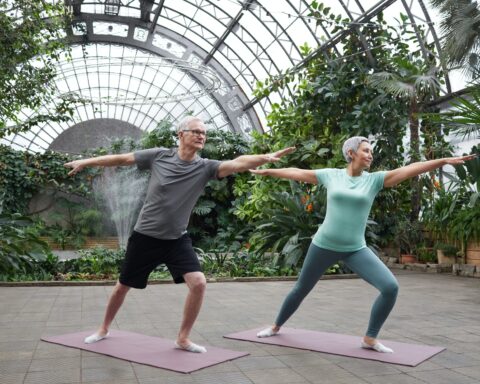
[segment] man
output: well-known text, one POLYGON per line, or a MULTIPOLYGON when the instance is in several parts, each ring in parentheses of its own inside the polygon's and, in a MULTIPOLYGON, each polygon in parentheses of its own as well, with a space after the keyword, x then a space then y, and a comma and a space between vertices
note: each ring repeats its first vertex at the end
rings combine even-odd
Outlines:
POLYGON ((259 155, 244 155, 230 161, 219 161, 200 158, 196 153, 203 149, 206 139, 206 127, 199 117, 187 117, 180 122, 177 129, 179 147, 174 149, 154 148, 125 154, 109 155, 73 161, 64 165, 72 169, 68 175, 73 175, 89 166, 123 166, 136 165, 140 170, 150 169, 151 173, 145 201, 132 234, 129 239, 124 262, 119 279, 109 299, 103 321, 97 332, 85 339, 85 343, 94 343, 108 337, 108 330, 126 295, 131 288, 145 289, 150 272, 160 264, 165 262, 176 284, 185 282, 189 290, 184 307, 183 318, 175 344, 176 348, 198 353, 206 352, 205 348, 189 340, 189 335, 200 310, 206 286, 206 281, 186 230, 191 212, 208 181, 217 178, 222 178, 237 172, 247 171, 269 162, 278 161, 281 157, 294 151, 293 146, 271 154, 259 155))

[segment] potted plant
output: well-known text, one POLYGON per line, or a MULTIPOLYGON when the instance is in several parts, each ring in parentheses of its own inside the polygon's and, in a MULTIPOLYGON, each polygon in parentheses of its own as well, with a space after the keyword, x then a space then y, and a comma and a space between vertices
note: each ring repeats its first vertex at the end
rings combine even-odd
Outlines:
POLYGON ((435 253, 435 249, 423 245, 417 248, 416 255, 420 263, 436 263, 437 261, 437 257, 435 253))
POLYGON ((400 249, 400 261, 402 264, 409 263, 413 263, 417 261, 416 253, 417 249, 422 242, 423 238, 419 222, 411 222, 407 219, 403 219, 397 224, 396 229, 396 242, 400 249))
POLYGON ((456 246, 446 243, 442 242, 438 242, 435 246, 435 248, 437 256, 437 260, 438 264, 453 265, 456 261, 456 257, 459 250, 456 246))
POLYGON ((457 212, 455 216, 449 224, 449 232, 453 238, 460 240, 462 244, 462 249, 465 254, 465 263, 480 265, 480 204, 477 203, 473 208, 465 208, 457 212))

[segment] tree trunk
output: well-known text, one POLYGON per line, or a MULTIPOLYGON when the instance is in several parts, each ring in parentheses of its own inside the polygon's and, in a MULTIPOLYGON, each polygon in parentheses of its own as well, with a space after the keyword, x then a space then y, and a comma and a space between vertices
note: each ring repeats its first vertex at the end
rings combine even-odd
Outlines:
MULTIPOLYGON (((420 154, 419 131, 418 107, 416 99, 412 99, 410 107, 409 119, 410 137, 410 163, 412 163, 420 161, 420 154)), ((410 222, 416 222, 418 219, 420 211, 421 199, 421 184, 418 176, 411 179, 411 203, 410 222)))

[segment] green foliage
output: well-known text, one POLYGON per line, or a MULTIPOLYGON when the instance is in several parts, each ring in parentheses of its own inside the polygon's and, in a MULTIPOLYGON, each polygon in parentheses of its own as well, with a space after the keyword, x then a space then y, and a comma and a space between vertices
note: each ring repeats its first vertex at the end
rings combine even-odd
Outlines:
POLYGON ((444 255, 448 257, 455 257, 459 251, 459 248, 449 243, 437 242, 435 245, 435 250, 439 250, 443 251, 444 255))
POLYGON ((435 249, 424 247, 418 247, 416 251, 416 255, 419 262, 426 263, 436 263, 437 261, 437 256, 435 252, 435 249))
POLYGON ((480 12, 476 1, 470 0, 431 0, 432 4, 437 7, 442 18, 440 25, 443 35, 441 38, 442 44, 442 50, 446 56, 448 63, 455 68, 461 68, 465 73, 477 78, 480 74, 480 62, 479 58, 480 52, 478 43, 480 36, 480 12))
MULTIPOLYGON (((425 208, 422 218, 425 225, 432 233, 436 241, 445 242, 452 242, 465 247, 466 243, 470 241, 478 241, 480 238, 480 208, 478 187, 480 187, 480 157, 469 161, 464 164, 455 166, 456 173, 447 173, 446 175, 450 181, 447 191, 440 184, 432 199, 425 208)), ((478 148, 474 147, 471 153, 478 153, 478 148)))
POLYGON ((444 241, 451 240, 447 228, 455 213, 460 207, 457 207, 458 199, 455 194, 444 190, 445 189, 439 189, 433 201, 423 210, 422 221, 427 229, 431 232, 435 240, 439 240, 444 241))
POLYGON ((92 249, 84 250, 79 251, 80 256, 79 258, 67 260, 63 262, 59 269, 61 274, 73 273, 77 273, 94 275, 98 277, 100 275, 104 278, 106 274, 109 278, 117 276, 123 260, 125 251, 123 250, 114 250, 101 247, 97 247, 92 249))
POLYGON ((44 259, 48 250, 48 245, 39 239, 37 233, 32 228, 33 221, 29 218, 18 214, 2 214, 0 217, 0 274, 23 273, 29 272, 33 268, 36 261, 40 261, 44 259))
MULTIPOLYGON (((403 145, 409 114, 409 104, 401 101, 381 88, 374 88, 368 84, 369 75, 374 72, 404 72, 402 66, 419 76, 428 66, 422 61, 420 52, 411 52, 410 39, 414 38, 415 32, 404 18, 404 27, 398 31, 387 25, 380 15, 377 21, 378 28, 359 27, 368 45, 374 48, 366 53, 357 33, 346 36, 342 56, 333 50, 326 51, 324 55, 314 55, 307 46, 302 47, 303 54, 311 59, 299 70, 286 72, 258 83, 255 94, 258 98, 267 97, 271 93, 281 89, 291 94, 291 98, 286 98, 280 103, 272 105, 272 111, 267 117, 270 132, 264 135, 254 134, 251 145, 253 153, 264 153, 288 146, 296 145, 297 151, 289 156, 286 160, 271 166, 280 167, 288 166, 309 169, 345 167, 345 163, 341 151, 344 140, 356 134, 374 138, 374 160, 371 170, 393 169, 404 165, 405 149, 403 145)), ((272 178, 248 178, 238 177, 235 186, 235 213, 242 222, 256 223, 269 218, 269 211, 275 207, 274 192, 288 191, 288 183, 272 178)), ((409 210, 412 191, 403 184, 398 187, 382 191, 377 198, 372 210, 371 219, 379 224, 374 227, 382 237, 381 241, 386 243, 394 237, 396 217, 409 210)), ((333 14, 330 8, 319 2, 313 2, 311 15, 318 19, 317 24, 332 28, 332 34, 349 21, 333 14)), ((299 247, 292 232, 289 248, 299 247)), ((427 143, 433 143, 439 140, 432 139, 427 143)))
POLYGON ((149 132, 145 133, 140 142, 140 146, 145 149, 157 147, 162 146, 160 147, 170 148, 176 146, 176 135, 171 122, 167 120, 160 121, 155 129, 149 132))
POLYGON ((462 137, 462 139, 476 139, 480 138, 480 90, 478 85, 469 93, 468 98, 458 97, 451 102, 452 108, 438 114, 427 115, 427 117, 437 124, 443 126, 448 129, 449 132, 456 134, 462 137))
POLYGON ((424 241, 421 225, 419 222, 412 222, 406 218, 404 218, 398 222, 396 226, 396 241, 399 247, 402 254, 412 254, 416 255, 418 249, 424 241))
POLYGON ((298 273, 297 269, 293 267, 282 267, 275 265, 270 257, 249 252, 246 250, 239 250, 231 252, 205 252, 201 249, 197 249, 202 268, 207 277, 256 277, 279 276, 293 276, 298 273))
POLYGON ((39 192, 44 190, 48 190, 55 194, 61 191, 65 193, 86 196, 91 190, 91 182, 92 176, 99 171, 90 169, 79 175, 74 178, 69 177, 67 169, 62 165, 70 160, 67 155, 50 151, 34 154, 28 152, 15 150, 10 147, 4 145, 0 145, 0 188, 3 192, 0 196, 0 204, 3 208, 3 212, 10 213, 18 212, 22 214, 28 214, 28 205, 32 197, 39 192))
POLYGON ((251 238, 252 250, 260 254, 267 252, 279 253, 274 260, 274 265, 287 266, 299 266, 305 255, 312 237, 319 225, 324 219, 326 203, 326 195, 324 190, 317 187, 308 189, 293 181, 290 184, 290 192, 273 192, 272 197, 275 202, 273 207, 265 209, 265 219, 256 223, 256 229, 251 238))
POLYGON ((464 209, 456 213, 451 221, 448 226, 448 231, 452 237, 461 241, 461 243, 466 245, 468 242, 473 241, 478 242, 480 239, 480 204, 476 204, 473 208, 469 209, 464 209))
POLYGON ((50 221, 55 221, 57 227, 64 228, 70 235, 87 236, 99 236, 102 232, 102 213, 96 209, 87 207, 84 201, 80 202, 73 201, 68 198, 62 197, 56 198, 56 205, 57 211, 49 215, 50 221))
POLYGON ((0 2, 0 63, 0 92, 2 99, 0 106, 0 138, 12 133, 25 132, 41 123, 55 121, 66 121, 70 119, 73 113, 71 99, 59 99, 55 97, 54 79, 56 75, 56 64, 64 57, 69 57, 69 50, 64 38, 65 28, 68 22, 67 12, 63 2, 53 2, 46 0, 15 0, 0 2), (30 110, 34 112, 33 117, 26 121, 21 120, 19 113, 24 110, 30 110), (41 112, 42 105, 50 106, 45 112, 41 112))

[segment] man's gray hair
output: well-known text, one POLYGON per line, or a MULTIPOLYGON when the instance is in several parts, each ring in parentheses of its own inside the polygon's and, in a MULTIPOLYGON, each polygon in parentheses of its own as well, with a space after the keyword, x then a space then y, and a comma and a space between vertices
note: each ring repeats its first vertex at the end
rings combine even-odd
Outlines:
POLYGON ((188 129, 189 126, 191 122, 195 121, 199 121, 203 123, 203 121, 201 118, 194 116, 187 116, 181 120, 177 126, 177 133, 186 129, 188 129))
POLYGON ((348 155, 348 151, 351 150, 356 153, 361 143, 364 142, 370 143, 368 139, 365 137, 359 136, 355 136, 346 140, 343 145, 342 150, 344 157, 349 164, 352 160, 352 158, 348 155))

